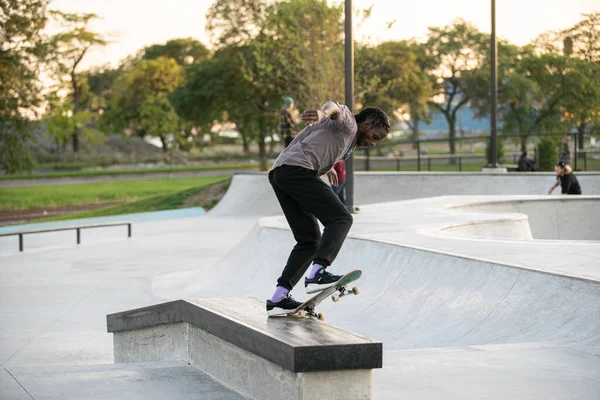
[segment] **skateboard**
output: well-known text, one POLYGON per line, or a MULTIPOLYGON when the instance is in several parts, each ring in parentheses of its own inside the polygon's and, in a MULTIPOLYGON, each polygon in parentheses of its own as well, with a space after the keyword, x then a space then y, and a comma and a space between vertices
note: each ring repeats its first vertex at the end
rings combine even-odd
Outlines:
POLYGON ((361 292, 358 287, 354 287, 350 290, 346 289, 347 285, 359 279, 362 274, 362 269, 357 269, 347 273, 331 286, 317 293, 288 314, 286 315, 296 318, 301 318, 314 317, 322 321, 326 318, 323 313, 315 313, 315 307, 317 306, 325 299, 330 296, 333 301, 337 302, 344 296, 351 294, 357 295, 361 292))

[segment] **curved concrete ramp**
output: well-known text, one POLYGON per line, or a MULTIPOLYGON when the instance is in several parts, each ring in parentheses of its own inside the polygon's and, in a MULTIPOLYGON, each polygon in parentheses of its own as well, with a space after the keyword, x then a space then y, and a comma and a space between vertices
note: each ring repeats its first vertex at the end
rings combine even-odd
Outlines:
POLYGON ((281 210, 265 173, 235 174, 233 178, 230 186, 226 193, 216 206, 208 213, 212 216, 264 216, 280 214, 281 210))
POLYGON ((550 196, 546 198, 511 200, 500 200, 452 206, 454 210, 466 212, 489 213, 520 213, 518 217, 508 220, 488 221, 484 223, 453 226, 443 229, 448 232, 489 237, 501 237, 522 239, 577 240, 600 240, 600 197, 574 196, 569 198, 550 196))
MULTIPOLYGON (((430 173, 356 172, 355 177, 355 205, 361 205, 420 198, 453 195, 545 195, 556 179, 552 173, 522 173, 500 174, 472 173, 430 173)), ((281 214, 281 209, 270 186, 266 173, 248 173, 244 174, 235 174, 230 187, 226 194, 216 207, 209 213, 214 216, 267 216, 281 214)), ((585 195, 600 195, 600 173, 578 173, 577 176, 585 195)), ((560 190, 555 190, 555 195, 559 194, 560 190)))
MULTIPOLYGON (((328 321, 343 328, 356 331, 384 342, 386 350, 499 344, 534 343, 547 345, 600 346, 600 283, 513 267, 491 262, 470 259, 403 246, 350 238, 346 242, 335 264, 346 269, 361 268, 365 271, 359 282, 361 295, 344 300, 337 304, 327 301, 321 307, 328 321)), ((254 229, 246 241, 243 252, 228 255, 229 265, 218 266, 224 276, 244 276, 244 280, 210 281, 203 284, 197 283, 190 291, 201 297, 266 294, 271 292, 273 282, 284 264, 293 242, 289 231, 270 228, 254 229)), ((179 288, 181 297, 191 294, 179 288)), ((297 298, 307 297, 298 289, 297 298)))
MULTIPOLYGON (((600 367, 600 273, 597 262, 600 256, 600 244, 571 242, 564 246, 558 241, 504 241, 443 238, 427 236, 426 231, 437 228, 442 221, 489 218, 489 212, 468 213, 439 206, 470 203, 466 198, 443 197, 416 201, 406 201, 365 206, 355 218, 355 224, 331 270, 362 268, 364 272, 357 284, 362 289, 359 296, 344 299, 336 304, 326 300, 319 308, 329 323, 384 342, 384 368, 373 374, 373 398, 391 400, 402 398, 437 399, 489 398, 494 399, 519 398, 594 399, 600 391, 600 381, 596 372, 600 367), (587 280, 581 276, 595 276, 587 280)), ((222 277, 234 277, 230 279, 204 279, 200 270, 190 279, 194 284, 181 285, 172 292, 153 291, 156 295, 187 296, 269 296, 294 242, 292 235, 282 217, 262 218, 239 245, 220 260, 217 267, 222 277)), ((301 283, 293 293, 300 300, 306 299, 301 283)), ((480 196, 477 201, 489 201, 488 197, 480 196)))
MULTIPOLYGON (((549 213, 548 206, 574 213, 580 208, 584 214, 575 214, 575 222, 594 212, 596 197, 521 196, 447 196, 367 205, 354 218, 352 230, 332 268, 333 272, 362 267, 364 274, 357 283, 362 293, 335 304, 326 300, 320 307, 328 322, 384 342, 384 368, 374 373, 374 397, 379 399, 416 398, 424 399, 451 398, 520 398, 593 399, 600 390, 600 380, 595 372, 600 368, 600 249, 599 241, 553 240, 516 240, 463 237, 441 231, 444 227, 473 223, 512 224, 520 220, 525 233, 529 232, 529 219, 522 211, 549 213)), ((159 291, 161 278, 155 278, 154 294, 180 297, 243 296, 265 297, 269 295, 294 243, 293 237, 283 217, 267 217, 261 219, 242 241, 216 264, 221 276, 233 279, 203 279, 202 271, 172 291, 159 291)), ((308 298, 299 284, 293 294, 299 301, 308 298)))

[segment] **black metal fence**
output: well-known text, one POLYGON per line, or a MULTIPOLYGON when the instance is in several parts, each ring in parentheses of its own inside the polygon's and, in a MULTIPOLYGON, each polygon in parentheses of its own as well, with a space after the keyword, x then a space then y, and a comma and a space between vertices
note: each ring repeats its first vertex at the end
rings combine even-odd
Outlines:
MULTIPOLYGON (((488 164, 487 152, 490 136, 455 137, 455 153, 451 154, 448 138, 423 139, 415 141, 397 140, 386 140, 373 149, 362 149, 355 153, 355 169, 366 171, 386 170, 403 171, 479 171, 488 164)), ((573 133, 554 134, 502 135, 497 138, 501 144, 499 164, 511 171, 517 170, 517 164, 522 152, 522 146, 525 145, 530 159, 536 162, 539 154, 538 146, 541 139, 545 137, 555 138, 557 148, 556 154, 559 155, 564 143, 568 144, 570 155, 570 163, 575 171, 600 171, 600 141, 596 142, 593 136, 573 133)))

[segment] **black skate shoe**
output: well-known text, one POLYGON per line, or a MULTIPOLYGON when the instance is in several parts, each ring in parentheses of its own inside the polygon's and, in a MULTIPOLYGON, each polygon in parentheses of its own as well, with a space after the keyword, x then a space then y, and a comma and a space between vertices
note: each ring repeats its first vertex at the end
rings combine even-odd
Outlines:
POLYGON ((287 315, 301 305, 302 303, 294 300, 292 296, 288 293, 283 299, 275 303, 270 300, 266 300, 266 308, 268 317, 279 316, 283 316, 287 315))
POLYGON ((328 272, 327 272, 325 268, 321 268, 315 275, 312 279, 305 278, 305 289, 307 294, 315 293, 321 291, 330 287, 338 281, 344 276, 342 275, 334 275, 328 272))

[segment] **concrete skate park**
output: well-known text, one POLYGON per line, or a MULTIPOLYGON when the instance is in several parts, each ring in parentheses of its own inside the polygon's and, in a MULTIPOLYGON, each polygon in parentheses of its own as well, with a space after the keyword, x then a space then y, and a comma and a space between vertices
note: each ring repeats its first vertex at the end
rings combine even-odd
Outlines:
MULTIPOLYGON (((204 215, 176 214, 134 221, 131 239, 122 225, 82 231, 82 244, 76 245, 73 231, 24 235, 24 252, 19 251, 17 236, 0 237, 0 361, 0 399, 354 399, 599 399, 600 391, 600 173, 577 173, 584 196, 545 195, 555 179, 551 173, 356 173, 355 202, 359 209, 349 236, 331 269, 334 273, 361 267, 360 295, 319 305, 327 320, 266 318, 264 304, 295 242, 264 174, 236 174, 225 196, 215 208, 204 215)), ((4 227, 2 233, 39 228, 35 225, 4 227)), ((308 298, 300 286, 291 293, 300 301, 308 298)))

